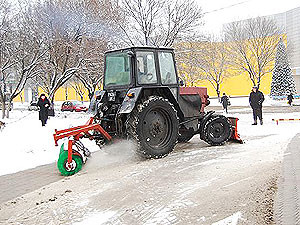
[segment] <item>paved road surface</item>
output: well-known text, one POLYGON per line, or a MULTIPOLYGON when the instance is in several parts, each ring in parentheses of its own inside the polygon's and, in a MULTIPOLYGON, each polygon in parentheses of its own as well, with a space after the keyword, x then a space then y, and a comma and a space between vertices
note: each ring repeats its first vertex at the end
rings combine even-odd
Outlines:
MULTIPOLYGON (((83 221, 79 224, 87 224, 86 219, 104 220, 105 224, 162 224, 166 225, 177 224, 210 224, 222 220, 237 221, 248 224, 262 224, 272 221, 272 219, 264 220, 270 209, 269 202, 272 198, 273 192, 266 196, 267 190, 272 186, 271 182, 276 179, 277 169, 279 165, 277 154, 279 147, 262 150, 256 147, 248 149, 247 145, 229 144, 222 146, 210 147, 195 136, 189 143, 178 145, 175 151, 167 157, 157 160, 136 160, 130 152, 131 147, 122 143, 118 146, 112 145, 121 152, 128 150, 128 154, 121 159, 117 151, 115 157, 110 155, 104 156, 98 151, 81 172, 74 176, 62 179, 37 190, 23 195, 13 200, 0 204, 0 224, 22 224, 26 225, 41 224, 68 224, 83 221), (105 160, 102 167, 100 160, 105 160)), ((20 177, 22 186, 26 177, 20 177)), ((36 179, 41 180, 46 178, 41 175, 36 179)), ((249 140, 252 146, 255 141, 249 140)), ((49 170, 48 176, 54 172, 49 170)), ((16 179, 14 184, 19 185, 16 179)))
MULTIPOLYGON (((273 222, 272 212, 274 189, 282 157, 282 149, 285 149, 286 144, 281 145, 281 135, 277 134, 278 140, 269 135, 265 135, 262 129, 258 129, 256 135, 249 136, 246 145, 232 144, 210 147, 195 136, 189 143, 177 145, 176 150, 164 159, 140 161, 135 158, 132 145, 122 143, 109 146, 110 153, 106 155, 105 150, 95 153, 81 172, 69 178, 64 178, 58 175, 55 164, 48 165, 14 174, 0 177, 0 224, 70 224, 75 221, 82 221, 87 216, 99 215, 104 217, 109 217, 110 224, 144 224, 157 222, 157 224, 210 224, 235 215, 242 224, 268 224, 273 222), (270 141, 274 141, 274 145, 270 147, 270 141)), ((294 108, 282 107, 280 112, 294 110, 294 108)), ((250 125, 246 126, 247 121, 243 121, 244 125, 249 130, 257 129, 250 125)), ((298 197, 295 205, 290 208, 297 212, 298 206, 298 197)), ((289 147, 298 146, 294 139, 289 147)), ((272 128, 272 124, 267 125, 272 128)))
POLYGON ((38 189, 51 183, 58 181, 63 178, 56 173, 55 174, 56 169, 56 165, 55 163, 46 165, 41 166, 31 169, 12 174, 5 175, 0 177, 0 203, 2 203, 20 196, 26 193, 28 193, 38 189))

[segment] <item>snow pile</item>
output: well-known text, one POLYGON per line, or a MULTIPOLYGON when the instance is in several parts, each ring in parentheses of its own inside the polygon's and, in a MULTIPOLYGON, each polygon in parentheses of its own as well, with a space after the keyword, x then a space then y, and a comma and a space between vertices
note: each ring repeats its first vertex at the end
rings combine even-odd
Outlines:
MULTIPOLYGON (((62 113, 58 112, 55 117, 50 117, 47 123, 46 127, 42 127, 41 123, 38 119, 38 112, 32 111, 34 112, 15 110, 10 113, 10 118, 4 120, 6 124, 5 128, 0 133, 0 141, 1 145, 0 152, 3 159, 0 165, 0 175, 2 175, 19 171, 50 163, 57 161, 59 152, 60 145, 63 141, 59 142, 59 146, 55 147, 53 137, 54 129, 63 129, 79 125, 85 124, 90 115, 83 113, 62 113)), ((99 148, 93 144, 95 142, 87 141, 89 142, 84 144, 92 151, 98 150, 99 148)))

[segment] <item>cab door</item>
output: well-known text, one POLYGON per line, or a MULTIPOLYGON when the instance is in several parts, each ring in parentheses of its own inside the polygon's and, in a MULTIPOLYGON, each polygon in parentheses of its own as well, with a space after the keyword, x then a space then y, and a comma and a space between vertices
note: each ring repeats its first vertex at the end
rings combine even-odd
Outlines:
POLYGON ((175 64, 174 56, 173 52, 169 51, 158 51, 158 57, 159 71, 161 83, 164 86, 168 86, 176 99, 178 99, 178 78, 176 69, 175 64))

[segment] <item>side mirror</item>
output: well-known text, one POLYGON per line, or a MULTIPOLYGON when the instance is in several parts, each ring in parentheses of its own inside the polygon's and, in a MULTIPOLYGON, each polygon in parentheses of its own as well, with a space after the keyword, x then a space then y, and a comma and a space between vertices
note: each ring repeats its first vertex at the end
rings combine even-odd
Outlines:
POLYGON ((179 86, 181 86, 181 87, 185 85, 183 80, 180 80, 179 82, 179 86))

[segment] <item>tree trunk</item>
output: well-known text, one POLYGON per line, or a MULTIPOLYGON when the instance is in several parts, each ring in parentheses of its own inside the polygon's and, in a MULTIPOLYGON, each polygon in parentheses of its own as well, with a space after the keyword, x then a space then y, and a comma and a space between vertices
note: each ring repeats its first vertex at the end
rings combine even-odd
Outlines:
POLYGON ((259 90, 260 85, 261 77, 259 76, 257 83, 257 86, 259 90))
POLYGON ((6 118, 5 117, 5 112, 6 108, 5 110, 6 106, 5 108, 5 102, 3 101, 1 101, 2 107, 1 106, 2 110, 2 119, 6 118))
POLYGON ((220 101, 220 85, 218 82, 216 85, 216 91, 218 99, 219 103, 220 101))
POLYGON ((6 110, 6 118, 9 118, 10 110, 11 109, 10 102, 6 110))
POLYGON ((65 100, 68 100, 68 90, 66 86, 65 91, 65 100))
POLYGON ((94 95, 95 91, 91 91, 87 90, 89 91, 88 97, 89 95, 89 100, 91 101, 94 95))
POLYGON ((2 119, 6 118, 5 117, 5 109, 6 111, 5 102, 5 97, 4 93, 2 93, 4 94, 0 93, 0 98, 2 113, 2 119))
POLYGON ((80 95, 81 99, 82 104, 83 102, 83 97, 84 96, 80 95))

